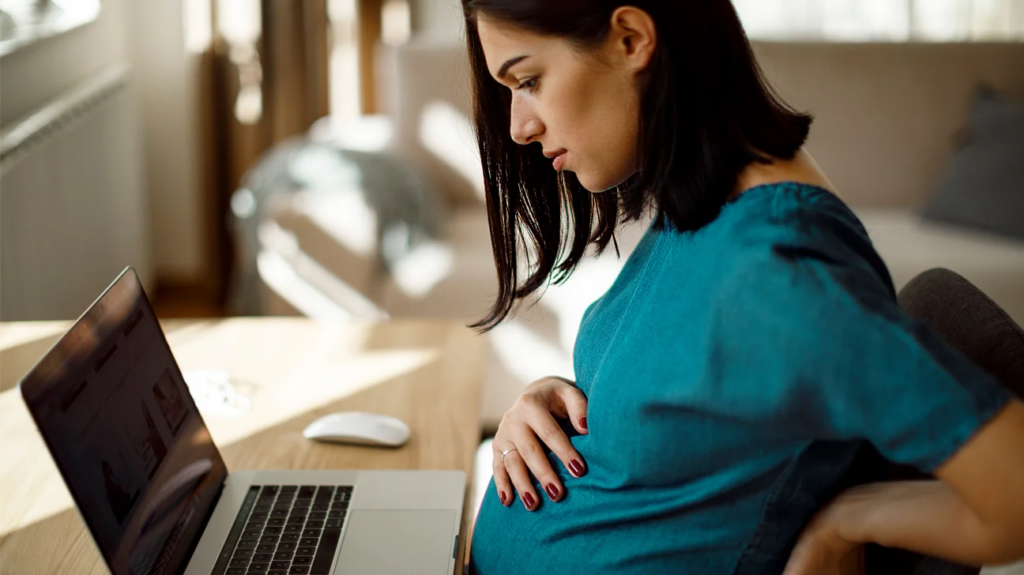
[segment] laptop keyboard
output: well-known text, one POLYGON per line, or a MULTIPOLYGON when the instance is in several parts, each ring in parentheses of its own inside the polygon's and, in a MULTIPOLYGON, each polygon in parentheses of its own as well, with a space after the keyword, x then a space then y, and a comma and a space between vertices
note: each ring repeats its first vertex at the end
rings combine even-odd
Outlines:
POLYGON ((320 486, 273 485, 269 486, 251 486, 211 575, 328 575, 332 567, 353 490, 353 486, 320 486))

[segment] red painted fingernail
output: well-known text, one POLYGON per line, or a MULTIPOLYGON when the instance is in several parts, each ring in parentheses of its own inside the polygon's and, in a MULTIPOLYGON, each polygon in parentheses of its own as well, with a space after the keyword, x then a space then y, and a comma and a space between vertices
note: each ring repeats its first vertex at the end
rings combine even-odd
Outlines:
POLYGON ((502 490, 499 494, 500 501, 502 505, 506 505, 506 500, 507 494, 503 491, 502 490))
POLYGON ((580 424, 583 429, 588 429, 587 423, 587 419, 588 418, 584 417, 580 419, 580 424))
POLYGON ((521 497, 525 505, 528 510, 532 510, 536 502, 534 498, 530 492, 524 492, 521 497))
POLYGON ((584 475, 584 469, 580 463, 576 459, 569 461, 569 467, 573 474, 578 477, 584 475))
POLYGON ((550 483, 544 488, 552 501, 556 500, 558 496, 559 492, 557 488, 554 484, 550 483))

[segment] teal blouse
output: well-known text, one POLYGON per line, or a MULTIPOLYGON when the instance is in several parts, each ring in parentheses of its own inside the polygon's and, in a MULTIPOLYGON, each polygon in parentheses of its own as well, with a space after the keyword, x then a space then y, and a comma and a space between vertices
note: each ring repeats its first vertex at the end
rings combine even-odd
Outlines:
POLYGON ((649 229, 607 293, 590 306, 581 324, 574 355, 577 385, 587 396, 589 435, 570 437, 589 469, 585 477, 573 479, 554 456, 548 456, 567 489, 563 502, 544 499, 538 511, 527 512, 519 501, 502 508, 491 482, 476 521, 470 570, 483 575, 551 573, 688 573, 711 575, 731 573, 756 530, 774 481, 812 442, 868 440, 888 459, 932 472, 1008 401, 1010 393, 926 328, 899 312, 891 279, 858 219, 835 195, 814 186, 786 183, 754 187, 727 204, 713 222, 694 232, 649 229))

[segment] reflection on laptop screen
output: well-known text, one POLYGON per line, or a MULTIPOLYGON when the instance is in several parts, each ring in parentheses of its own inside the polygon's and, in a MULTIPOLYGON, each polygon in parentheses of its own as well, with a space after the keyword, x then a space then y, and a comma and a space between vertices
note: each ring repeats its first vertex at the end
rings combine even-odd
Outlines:
POLYGON ((104 293, 22 381, 21 387, 26 403, 113 575, 180 573, 215 502, 227 470, 197 410, 137 276, 129 269, 104 293))

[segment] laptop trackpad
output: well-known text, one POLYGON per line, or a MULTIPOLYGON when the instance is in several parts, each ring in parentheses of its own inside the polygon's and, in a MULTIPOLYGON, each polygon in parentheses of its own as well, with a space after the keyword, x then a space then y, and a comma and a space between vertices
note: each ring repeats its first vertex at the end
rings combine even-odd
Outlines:
POLYGON ((424 574, 447 574, 454 545, 452 535, 456 518, 454 510, 352 510, 335 572, 340 574, 407 575, 411 573, 424 574))

